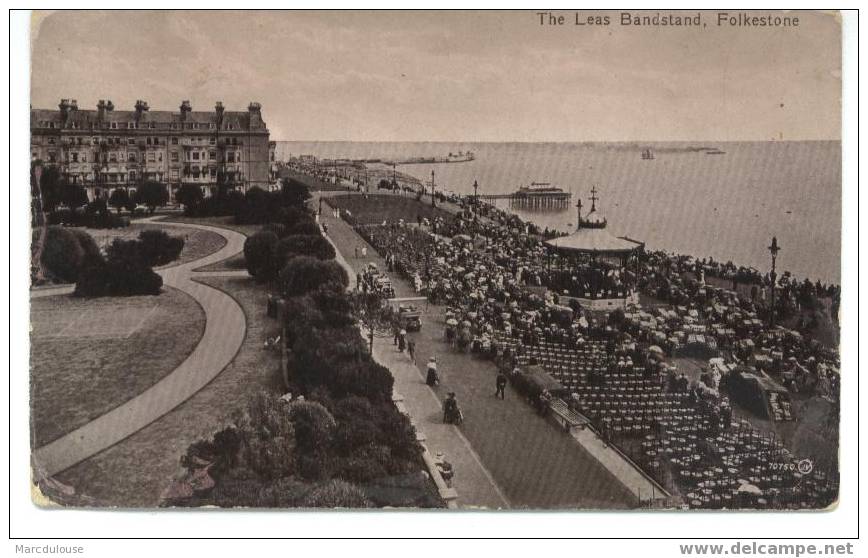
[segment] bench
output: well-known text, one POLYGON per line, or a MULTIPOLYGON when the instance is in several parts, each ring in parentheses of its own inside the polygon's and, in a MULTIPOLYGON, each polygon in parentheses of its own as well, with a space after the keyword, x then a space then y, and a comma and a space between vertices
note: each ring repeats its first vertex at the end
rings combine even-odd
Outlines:
POLYGON ((565 402, 561 399, 555 398, 548 404, 551 412, 547 415, 566 432, 570 433, 573 429, 578 428, 583 429, 588 422, 588 420, 569 408, 565 402))

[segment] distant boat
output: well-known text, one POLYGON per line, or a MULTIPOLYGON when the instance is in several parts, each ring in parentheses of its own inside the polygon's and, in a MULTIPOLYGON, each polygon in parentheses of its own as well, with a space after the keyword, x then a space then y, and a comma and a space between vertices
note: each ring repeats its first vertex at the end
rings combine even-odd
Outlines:
POLYGON ((644 160, 653 160, 656 158, 650 149, 646 149, 642 151, 641 158, 644 160))
POLYGON ((708 155, 721 155, 726 154, 726 152, 715 148, 714 149, 710 149, 706 151, 707 156, 708 155))

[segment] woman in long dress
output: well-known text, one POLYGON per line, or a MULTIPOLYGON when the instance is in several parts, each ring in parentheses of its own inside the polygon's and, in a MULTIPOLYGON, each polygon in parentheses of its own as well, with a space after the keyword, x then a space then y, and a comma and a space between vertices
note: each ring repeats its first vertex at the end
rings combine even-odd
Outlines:
POLYGON ((429 360, 427 367, 426 384, 429 386, 434 387, 439 381, 437 374, 437 369, 436 358, 432 356, 429 360))

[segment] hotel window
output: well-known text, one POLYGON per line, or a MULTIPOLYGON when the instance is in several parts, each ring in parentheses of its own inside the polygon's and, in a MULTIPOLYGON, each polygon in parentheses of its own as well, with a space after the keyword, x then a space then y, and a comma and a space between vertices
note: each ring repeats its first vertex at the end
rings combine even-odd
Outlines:
POLYGON ((55 163, 56 161, 56 153, 53 151, 49 151, 48 154, 48 158, 50 163, 55 163))
POLYGON ((227 162, 231 163, 235 163, 234 152, 229 151, 231 152, 227 152, 226 156, 227 158, 227 162))
POLYGON ((216 144, 216 138, 212 137, 210 137, 209 140, 209 144, 213 146, 214 145, 216 144))
POLYGON ((210 151, 209 154, 209 159, 212 161, 216 161, 216 152, 214 151, 210 151))
POLYGON ((150 162, 154 162, 155 160, 155 153, 153 152, 149 152, 147 155, 147 160, 150 162))
POLYGON ((128 145, 135 145, 135 139, 133 138, 128 138, 128 142, 127 140, 128 145))
POLYGON ((179 160, 178 152, 176 151, 172 151, 171 154, 171 161, 174 162, 178 162, 179 160))
POLYGON ((178 143, 178 138, 176 137, 172 137, 171 140, 171 144, 173 145, 177 145, 178 143))
POLYGON ((51 145, 55 145, 55 138, 51 137, 52 138, 48 138, 48 144, 51 145))
POLYGON ((136 172, 134 171, 130 171, 129 174, 129 180, 131 181, 135 181, 136 179, 136 172))
POLYGON ((199 152, 193 152, 192 155, 192 159, 195 160, 199 160, 199 152))
POLYGON ((111 152, 109 155, 109 162, 117 162, 117 156, 115 152, 111 152))
POLYGON ((176 169, 172 169, 171 172, 171 177, 173 180, 177 180, 179 177, 179 171, 176 169))
POLYGON ((117 122, 111 122, 110 127, 112 129, 117 129, 117 122))
POLYGON ((78 154, 77 152, 73 152, 72 154, 71 152, 72 162, 77 163, 78 161, 78 154))
POLYGON ((135 153, 129 153, 128 156, 128 161, 131 162, 136 162, 136 157, 135 153))
POLYGON ((148 122, 148 128, 153 129, 155 128, 155 124, 154 122, 150 122, 149 124, 148 122))
POLYGON ((212 167, 211 169, 210 167, 210 174, 211 178, 216 178, 216 168, 212 167))

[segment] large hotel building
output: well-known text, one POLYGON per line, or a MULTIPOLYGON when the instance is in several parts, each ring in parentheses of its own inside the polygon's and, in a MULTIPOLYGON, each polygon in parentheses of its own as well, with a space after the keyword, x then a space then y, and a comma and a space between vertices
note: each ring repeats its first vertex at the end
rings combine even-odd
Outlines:
POLYGON ((193 111, 189 101, 182 101, 178 112, 150 110, 147 102, 138 100, 133 110, 116 110, 112 102, 100 100, 95 110, 79 110, 76 100, 62 99, 57 110, 31 109, 31 158, 47 165, 57 165, 68 183, 84 185, 90 198, 104 196, 117 187, 131 188, 148 179, 167 184, 171 193, 183 184, 198 184, 207 195, 215 191, 219 175, 223 182, 244 191, 253 186, 269 189, 275 182, 274 142, 269 142, 269 132, 262 118, 260 103, 251 102, 246 111, 226 111, 219 101, 211 111, 193 111))

